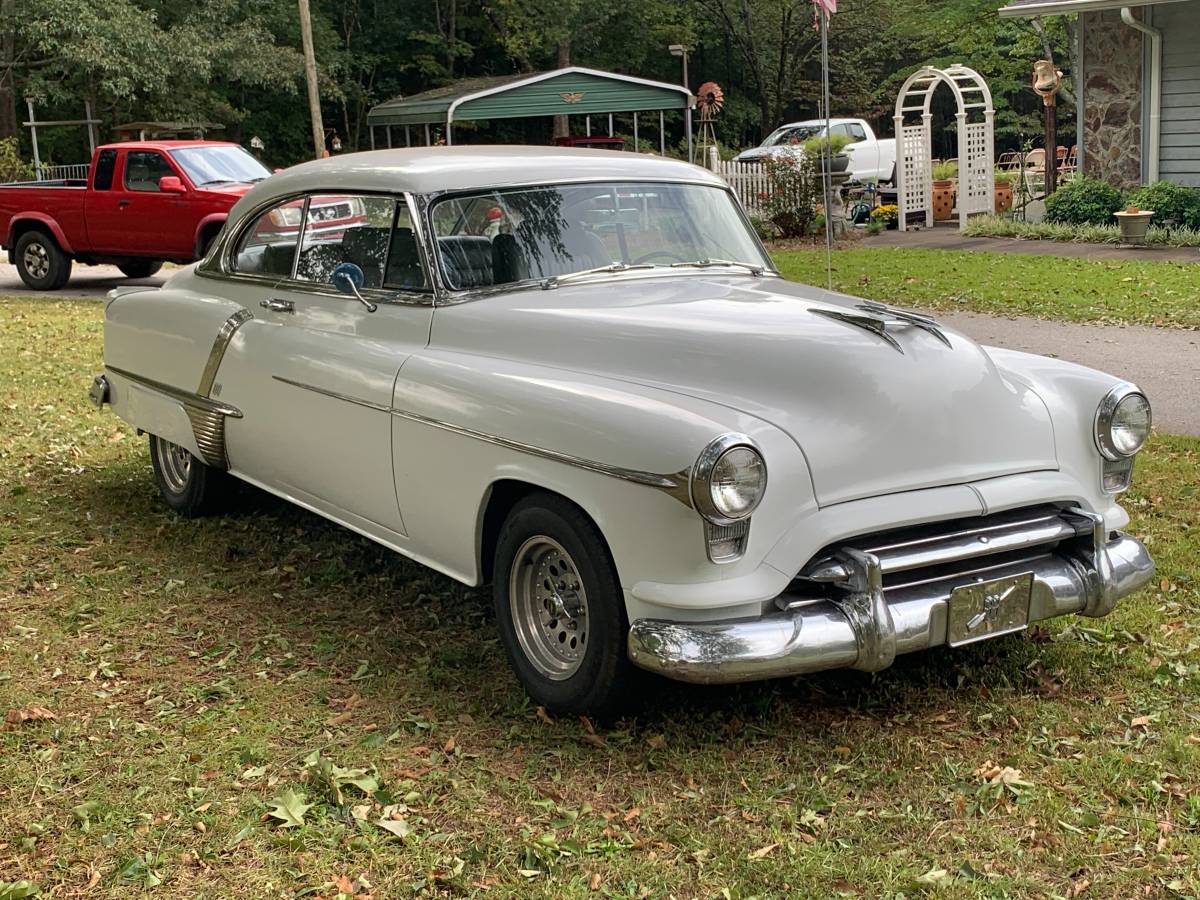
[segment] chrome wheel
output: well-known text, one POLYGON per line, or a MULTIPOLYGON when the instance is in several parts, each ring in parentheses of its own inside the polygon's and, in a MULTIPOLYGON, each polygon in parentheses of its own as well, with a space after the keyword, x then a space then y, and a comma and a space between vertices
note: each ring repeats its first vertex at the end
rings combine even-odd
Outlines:
POLYGON ((525 541, 518 550, 510 572, 508 590, 511 617, 516 637, 525 656, 540 674, 552 680, 566 680, 578 670, 583 660, 588 634, 588 609, 586 593, 576 565, 568 553, 559 543, 544 535, 536 535, 525 541))
POLYGON ((45 245, 37 241, 26 244, 22 259, 25 270, 34 279, 43 279, 49 274, 51 264, 49 253, 45 245))
POLYGON ((193 456, 186 448, 158 438, 154 443, 154 451, 156 455, 160 474, 166 488, 174 494, 180 495, 186 492, 190 479, 193 456))

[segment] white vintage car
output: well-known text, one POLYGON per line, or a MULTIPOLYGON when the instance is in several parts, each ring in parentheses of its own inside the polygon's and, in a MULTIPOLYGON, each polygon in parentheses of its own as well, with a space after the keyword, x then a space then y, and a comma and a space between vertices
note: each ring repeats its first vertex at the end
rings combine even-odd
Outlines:
POLYGON ((845 667, 878 672, 902 653, 991 638, 1061 614, 1102 616, 1152 577, 1154 565, 1117 502, 1150 429, 1149 402, 1128 382, 1063 361, 981 346, 930 318, 780 278, 725 183, 702 169, 668 159, 576 149, 457 147, 360 153, 297 166, 260 183, 239 202, 209 256, 159 289, 118 288, 105 309, 105 364, 91 397, 146 434, 161 497, 184 516, 216 510, 231 475, 280 496, 471 586, 492 581, 497 621, 513 667, 533 700, 557 712, 611 710, 627 702, 636 667, 691 682, 735 682, 845 667), (327 210, 343 206, 360 214, 330 226, 327 210))

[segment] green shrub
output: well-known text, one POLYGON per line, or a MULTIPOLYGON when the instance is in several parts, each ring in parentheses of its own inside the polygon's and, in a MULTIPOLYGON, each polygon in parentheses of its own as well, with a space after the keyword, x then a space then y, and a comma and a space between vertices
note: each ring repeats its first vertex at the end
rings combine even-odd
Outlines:
POLYGON ((13 137, 0 140, 0 182, 21 181, 32 180, 35 176, 33 167, 20 156, 17 138, 13 137))
POLYGON ((1123 207, 1123 195, 1117 188, 1095 179, 1081 177, 1064 185, 1046 198, 1045 222, 1077 225, 1094 224, 1109 224, 1114 213, 1123 207))
POLYGON ((1164 181, 1160 181, 1139 189, 1130 196, 1129 203, 1141 209, 1154 211, 1152 223, 1160 226, 1168 219, 1174 220, 1175 224, 1191 229, 1200 229, 1200 189, 1186 187, 1164 181))
POLYGON ((767 220, 780 237, 787 239, 805 236, 813 230, 821 189, 819 160, 810 154, 781 153, 768 156, 763 163, 767 175, 768 189, 761 197, 763 210, 767 220))

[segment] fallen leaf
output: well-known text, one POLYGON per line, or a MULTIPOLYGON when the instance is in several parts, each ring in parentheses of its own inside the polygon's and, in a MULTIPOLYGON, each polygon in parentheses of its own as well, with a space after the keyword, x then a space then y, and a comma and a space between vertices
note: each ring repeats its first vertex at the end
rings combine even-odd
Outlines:
POLYGON ((23 709, 10 709, 6 715, 5 722, 10 726, 32 721, 55 720, 56 716, 49 710, 40 706, 31 706, 23 709))
POLYGON ((453 754, 455 752, 456 744, 456 739, 452 735, 446 742, 443 748, 443 753, 448 756, 453 754))
POLYGON ((582 736, 584 742, 601 749, 606 748, 606 743, 603 737, 594 733, 586 732, 582 736))
POLYGON ((14 882, 0 882, 0 900, 22 900, 36 896, 40 891, 37 885, 27 880, 22 880, 14 882))
POLYGON ((281 822, 280 827, 301 827, 304 823, 304 816, 313 805, 304 802, 306 798, 303 792, 298 793, 290 789, 272 800, 273 808, 268 811, 268 816, 281 822))
POLYGON ((1130 726, 1135 728, 1140 727, 1147 727, 1150 725, 1151 719, 1149 715, 1144 715, 1135 717, 1130 722, 1130 726))
POLYGON ((553 724, 553 720, 546 710, 544 706, 538 706, 536 709, 536 717, 545 724, 553 724))
POLYGON ((781 845, 778 843, 772 843, 753 851, 748 854, 748 859, 755 860, 761 859, 765 857, 781 845))
POLYGON ((665 750, 667 747, 667 743, 665 737, 660 734, 647 736, 646 742, 651 749, 660 750, 665 750))
POLYGON ((402 819, 398 819, 382 818, 376 822, 377 826, 387 831, 401 839, 407 838, 412 832, 412 828, 406 820, 402 819))

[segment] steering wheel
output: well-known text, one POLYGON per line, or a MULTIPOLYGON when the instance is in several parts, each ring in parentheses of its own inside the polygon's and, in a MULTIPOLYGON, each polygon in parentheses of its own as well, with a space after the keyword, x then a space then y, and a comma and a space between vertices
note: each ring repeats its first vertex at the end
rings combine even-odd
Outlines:
POLYGON ((636 265, 645 263, 656 257, 667 257, 673 261, 683 263, 689 261, 682 256, 667 250, 656 250, 645 254, 633 260, 630 265, 636 265))

